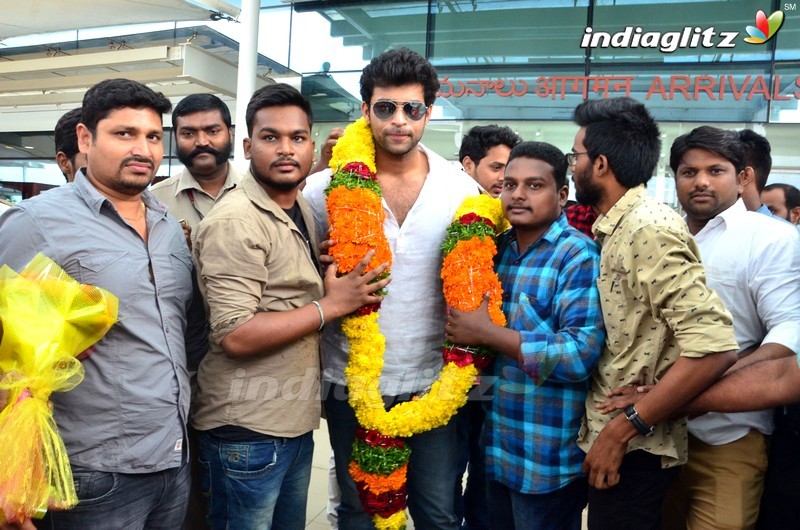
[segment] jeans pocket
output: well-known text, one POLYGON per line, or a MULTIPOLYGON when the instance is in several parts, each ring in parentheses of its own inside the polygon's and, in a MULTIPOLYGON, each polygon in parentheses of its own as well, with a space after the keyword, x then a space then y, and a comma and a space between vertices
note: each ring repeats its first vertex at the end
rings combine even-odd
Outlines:
POLYGON ((233 479, 256 479, 265 477, 277 463, 278 452, 277 441, 269 441, 265 442, 233 443, 220 443, 220 454, 225 475, 233 479))
POLYGON ((79 504, 84 505, 100 502, 110 497, 116 491, 118 482, 117 474, 97 471, 73 471, 73 479, 79 504))
POLYGON ((199 490, 202 497, 209 498, 211 494, 211 485, 212 481, 211 478, 210 463, 202 458, 198 457, 197 460, 197 468, 199 476, 198 478, 199 490))

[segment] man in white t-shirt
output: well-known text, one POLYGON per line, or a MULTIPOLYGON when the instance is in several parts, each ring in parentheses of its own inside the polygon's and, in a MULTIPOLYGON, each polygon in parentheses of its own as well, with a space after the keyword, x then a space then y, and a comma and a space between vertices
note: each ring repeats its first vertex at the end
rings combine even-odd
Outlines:
MULTIPOLYGON (((386 217, 384 230, 393 254, 391 293, 382 302, 379 323, 386 342, 381 391, 388 405, 408 399, 426 389, 438 376, 441 366, 441 348, 444 337, 445 309, 440 272, 442 258, 440 246, 446 234, 445 230, 464 198, 478 193, 474 181, 446 160, 419 144, 428 121, 439 84, 435 70, 425 58, 407 48, 386 52, 373 59, 363 72, 361 79, 362 111, 372 131, 376 152, 377 179, 381 186, 386 217)), ((457 530, 458 526, 453 510, 453 486, 457 471, 455 418, 448 425, 408 438, 412 451, 408 474, 408 507, 417 528, 457 530)), ((325 405, 331 442, 334 452, 338 482, 342 492, 338 524, 344 530, 374 528, 371 519, 361 507, 356 486, 348 471, 357 422, 353 411, 348 403, 344 371, 348 356, 348 344, 337 321, 323 333, 323 379, 327 389, 325 405)), ((330 170, 310 176, 303 194, 313 209, 317 234, 329 231, 323 191, 330 181, 330 170)))

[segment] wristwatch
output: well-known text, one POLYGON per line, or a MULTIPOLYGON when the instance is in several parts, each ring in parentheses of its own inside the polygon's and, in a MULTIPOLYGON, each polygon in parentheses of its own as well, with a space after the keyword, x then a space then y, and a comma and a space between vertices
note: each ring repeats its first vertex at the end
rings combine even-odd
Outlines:
POLYGON ((630 404, 624 410, 625 416, 634 426, 640 435, 647 437, 654 433, 655 427, 653 426, 648 426, 639 416, 638 412, 633 404, 630 404))

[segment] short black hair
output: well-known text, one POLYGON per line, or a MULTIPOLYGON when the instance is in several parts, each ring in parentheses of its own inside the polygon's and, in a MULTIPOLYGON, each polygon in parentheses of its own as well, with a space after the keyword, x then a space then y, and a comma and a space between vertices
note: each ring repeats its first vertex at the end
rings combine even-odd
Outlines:
POLYGON ((755 175, 756 188, 759 193, 765 188, 772 167, 771 146, 768 140, 763 136, 749 129, 744 129, 738 132, 739 139, 742 143, 745 151, 745 163, 754 169, 755 175))
POLYGON ((433 104, 440 86, 436 71, 429 61, 414 51, 404 47, 383 52, 372 60, 363 70, 360 80, 360 89, 362 100, 369 104, 376 86, 382 88, 417 84, 422 84, 424 91, 424 103, 428 106, 433 104))
POLYGON ((290 85, 282 83, 271 85, 267 85, 255 91, 250 100, 247 106, 246 113, 246 124, 249 136, 253 135, 253 127, 256 113, 263 108, 285 106, 296 106, 301 108, 307 116, 310 128, 313 124, 313 115, 310 103, 306 97, 301 94, 298 90, 290 85))
POLYGON ((76 128, 81 119, 82 112, 82 108, 75 108, 62 115, 55 126, 54 135, 55 153, 63 152, 70 161, 74 163, 74 158, 79 151, 76 128))
POLYGON ((229 129, 232 125, 230 111, 225 103, 218 97, 212 94, 202 93, 189 95, 184 98, 175 106, 171 116, 173 129, 177 129, 177 119, 184 116, 200 112, 218 110, 225 124, 229 129))
POLYGON ((493 125, 479 126, 472 127, 467 134, 463 137, 459 153, 459 161, 463 161, 465 157, 469 156, 472 161, 477 165, 486 155, 488 150, 498 145, 504 145, 512 149, 522 141, 519 135, 510 128, 506 126, 493 125))
POLYGON ((704 149, 727 159, 734 167, 737 173, 741 172, 746 164, 744 146, 735 132, 710 126, 702 126, 694 129, 688 133, 680 136, 673 142, 670 152, 670 166, 675 174, 682 158, 687 151, 694 148, 704 149))
POLYGON ((780 189, 784 191, 785 204, 788 211, 796 207, 800 207, 800 190, 793 185, 782 183, 776 183, 765 186, 762 191, 771 191, 776 189, 780 189))
POLYGON ((623 186, 629 189, 645 183, 652 177, 660 155, 661 143, 660 131, 656 122, 644 104, 632 98, 622 97, 606 99, 593 99, 587 100, 577 106, 573 116, 575 123, 585 128, 585 136, 583 142, 590 160, 594 160, 601 154, 605 156, 618 182, 623 186))
POLYGON ((528 141, 520 143, 511 150, 508 161, 508 165, 516 158, 522 157, 541 160, 552 166, 553 170, 553 175, 557 190, 567 185, 567 171, 568 165, 565 154, 559 149, 553 145, 543 142, 528 141))
POLYGON ((104 80, 90 87, 84 95, 82 109, 81 122, 94 136, 99 121, 105 118, 114 110, 125 108, 132 108, 137 109, 148 108, 153 110, 160 115, 167 113, 172 109, 171 103, 162 93, 158 93, 138 82, 120 78, 104 80))

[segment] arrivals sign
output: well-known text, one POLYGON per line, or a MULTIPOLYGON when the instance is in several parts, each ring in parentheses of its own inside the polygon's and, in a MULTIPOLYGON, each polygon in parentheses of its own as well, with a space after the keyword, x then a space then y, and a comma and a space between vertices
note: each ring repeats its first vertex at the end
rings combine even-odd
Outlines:
MULTIPOLYGON (((787 78, 788 86, 784 85, 781 75, 736 75, 559 75, 525 79, 479 79, 450 81, 448 77, 442 78, 439 96, 446 98, 479 97, 491 94, 501 97, 521 97, 531 94, 544 99, 563 100, 570 96, 578 95, 585 99, 595 94, 601 97, 630 96, 633 89, 637 97, 646 100, 735 101, 759 99, 774 101, 800 100, 800 75, 794 78, 787 78)), ((627 26, 615 33, 596 31, 591 27, 585 28, 580 44, 581 49, 634 48, 652 48, 669 55, 679 49, 726 49, 735 47, 740 32, 718 30, 714 27, 686 27, 667 32, 650 31, 640 26, 627 26)), ((749 45, 763 45, 776 35, 784 23, 784 13, 778 10, 768 16, 760 9, 755 16, 755 26, 746 26, 747 37, 742 40, 749 45)))
MULTIPOLYGON (((442 78, 439 96, 445 98, 480 97, 491 94, 503 97, 519 97, 531 94, 544 99, 563 100, 570 95, 580 95, 584 100, 594 93, 604 98, 631 95, 632 86, 639 78, 633 75, 598 75, 580 76, 559 75, 555 76, 541 76, 530 82, 524 79, 468 80, 450 81, 448 77, 442 78)), ((689 101, 708 100, 744 100, 748 101, 759 98, 778 101, 800 100, 800 74, 793 79, 793 87, 782 94, 783 79, 781 75, 768 76, 764 75, 666 75, 646 76, 651 81, 641 97, 637 89, 637 97, 668 101, 684 99, 689 101)))

